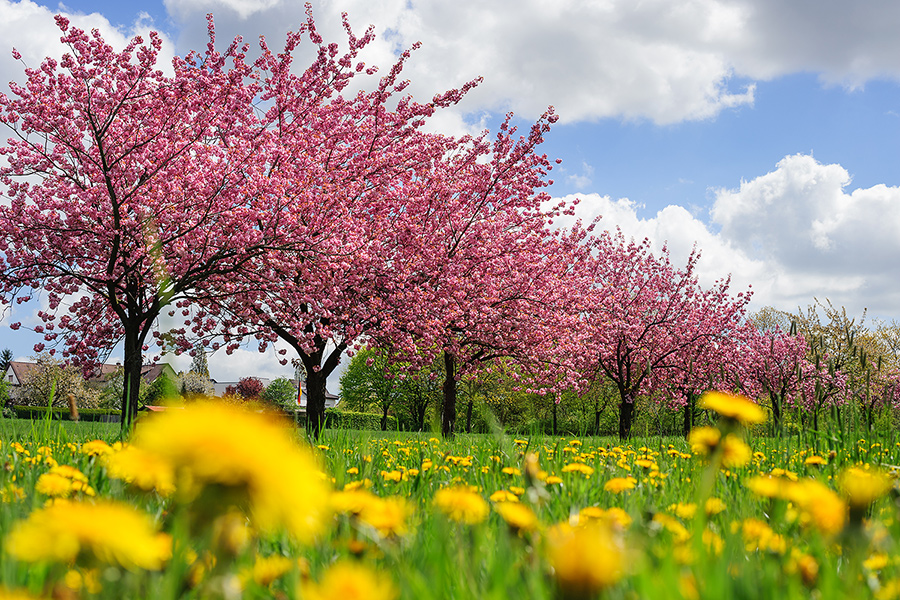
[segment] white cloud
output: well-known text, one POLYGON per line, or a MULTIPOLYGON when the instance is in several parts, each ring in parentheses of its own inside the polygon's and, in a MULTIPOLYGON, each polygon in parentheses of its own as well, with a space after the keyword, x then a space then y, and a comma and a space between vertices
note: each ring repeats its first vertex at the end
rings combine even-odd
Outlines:
MULTIPOLYGON (((327 42, 344 40, 339 15, 345 10, 358 33, 373 23, 379 37, 366 53, 367 61, 387 69, 399 50, 422 41, 406 71, 414 94, 422 99, 481 75, 486 81, 466 99, 461 110, 469 113, 514 110, 529 121, 554 104, 564 123, 605 118, 648 119, 661 124, 714 117, 724 109, 753 104, 756 82, 795 72, 816 72, 824 81, 855 87, 877 77, 900 78, 900 40, 892 27, 900 18, 900 5, 890 0, 878 0, 866 3, 762 0, 651 0, 638 3, 628 0, 597 2, 522 0, 431 2, 396 0, 319 0, 314 7, 317 23, 327 42)), ((305 19, 302 4, 280 0, 165 0, 166 7, 182 28, 181 51, 205 45, 205 13, 214 11, 222 40, 241 34, 250 40, 264 33, 275 46, 288 28, 297 29, 305 19)))
POLYGON ((734 292, 753 287, 755 308, 767 305, 789 310, 812 303, 814 298, 830 298, 835 304, 846 306, 850 314, 860 314, 865 307, 874 316, 895 316, 900 296, 900 266, 895 258, 900 254, 900 188, 881 185, 848 191, 851 178, 841 165, 823 165, 807 155, 786 156, 772 172, 741 183, 737 190, 718 190, 709 225, 680 206, 669 206, 651 216, 641 216, 643 208, 627 199, 616 200, 595 194, 583 196, 576 215, 586 222, 601 214, 600 228, 612 230, 618 225, 627 236, 638 239, 649 238, 657 250, 666 243, 675 265, 682 265, 695 243, 702 253, 697 272, 705 285, 730 274, 734 292))
MULTIPOLYGON (((4 15, 0 23, 0 38, 3 42, 0 46, 0 80, 4 88, 9 81, 24 82, 24 68, 21 62, 11 58, 11 48, 15 48, 22 54, 22 60, 28 67, 37 68, 47 55, 58 59, 67 49, 59 41, 61 34, 53 19, 56 14, 61 13, 68 17, 72 26, 88 31, 95 28, 100 30, 106 41, 117 49, 123 49, 133 35, 143 35, 146 42, 146 36, 153 26, 143 13, 128 31, 124 31, 110 24, 108 20, 98 13, 85 14, 71 11, 61 4, 57 11, 28 0, 13 2, 9 0, 0 0, 0 14, 4 15)), ((166 36, 161 36, 163 41, 159 64, 162 69, 170 68, 171 59, 174 54, 174 45, 166 36)))

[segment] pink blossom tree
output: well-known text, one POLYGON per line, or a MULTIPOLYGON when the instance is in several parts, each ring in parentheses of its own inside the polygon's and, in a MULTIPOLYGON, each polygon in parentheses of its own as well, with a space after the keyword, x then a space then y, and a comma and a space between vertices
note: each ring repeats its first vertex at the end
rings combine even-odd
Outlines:
POLYGON ((781 431, 785 408, 802 401, 804 390, 810 398, 814 390, 809 388, 815 373, 815 366, 811 364, 807 358, 807 344, 803 336, 777 329, 761 330, 749 325, 743 330, 741 350, 743 359, 737 363, 738 369, 735 375, 735 382, 742 393, 754 398, 767 397, 772 411, 772 425, 776 431, 781 431))
POLYGON ((584 230, 558 231, 551 228, 553 217, 571 212, 572 206, 547 206, 550 198, 542 189, 551 182, 545 178, 553 166, 537 149, 556 117, 551 110, 533 125, 526 136, 517 137, 509 115, 491 144, 486 137, 464 139, 459 151, 437 164, 422 202, 406 213, 400 230, 408 246, 404 266, 406 284, 384 302, 381 313, 389 316, 380 323, 377 335, 390 339, 400 355, 414 363, 442 353, 445 373, 442 409, 442 434, 453 435, 456 418, 457 384, 461 377, 474 375, 502 357, 526 366, 541 364, 542 381, 521 384, 545 393, 552 380, 559 384, 561 369, 548 369, 561 354, 562 339, 574 330, 575 314, 570 308, 576 277, 574 266, 583 247, 584 230))
POLYGON ((270 227, 289 226, 294 236, 282 246, 269 248, 265 256, 238 273, 206 279, 201 309, 192 312, 186 302, 181 306, 195 335, 203 335, 205 322, 217 322, 229 348, 252 336, 260 340, 260 350, 277 339, 287 342, 306 368, 307 421, 314 436, 324 425, 325 383, 347 350, 385 319, 384 307, 398 288, 406 284, 404 266, 411 242, 399 233, 413 206, 422 201, 426 182, 431 182, 433 167, 460 143, 453 139, 421 131, 424 123, 438 109, 458 102, 476 81, 437 96, 424 105, 402 94, 409 83, 399 78, 410 51, 404 52, 389 73, 378 80, 372 91, 361 91, 347 97, 341 94, 354 76, 375 73, 357 61, 357 53, 372 40, 371 29, 358 39, 344 20, 350 50, 340 55, 335 44, 324 45, 310 16, 305 27, 289 36, 283 53, 275 55, 264 42, 260 60, 262 99, 270 104, 262 120, 274 140, 266 174, 268 189, 284 200, 279 210, 260 217, 270 227), (318 59, 302 73, 294 74, 292 53, 305 37, 318 47, 318 59))
POLYGON ((143 352, 160 312, 171 302, 188 296, 210 274, 226 275, 255 258, 274 242, 257 225, 257 215, 271 210, 272 196, 258 193, 259 155, 265 145, 251 108, 257 89, 242 46, 236 41, 222 54, 215 49, 212 21, 207 51, 172 60, 172 75, 163 74, 156 61, 163 41, 153 32, 147 44, 138 36, 118 53, 95 30, 90 34, 71 26, 63 16, 56 17, 66 52, 59 62, 48 57, 38 68, 26 68, 27 86, 11 85, 12 96, 0 95, 0 120, 12 135, 1 151, 9 163, 0 170, 6 201, 0 205, 0 294, 3 302, 24 302, 43 292, 48 308, 38 313, 44 324, 35 328, 51 345, 64 344, 63 356, 88 370, 118 343, 124 341, 123 427, 128 427, 136 412, 143 352))
POLYGON ((582 326, 585 330, 584 371, 605 377, 617 386, 619 393, 619 437, 625 440, 630 434, 638 396, 674 386, 684 388, 685 395, 672 397, 673 403, 682 404, 704 387, 704 379, 710 372, 710 364, 702 364, 704 360, 714 360, 713 346, 724 341, 729 332, 737 328, 750 295, 747 291, 730 296, 728 280, 719 281, 707 290, 698 285, 695 269, 699 254, 693 252, 682 270, 671 265, 666 248, 657 256, 651 252, 649 241, 626 240, 620 231, 615 234, 604 232, 595 238, 595 258, 593 264, 593 281, 597 290, 593 306, 584 312, 582 326))

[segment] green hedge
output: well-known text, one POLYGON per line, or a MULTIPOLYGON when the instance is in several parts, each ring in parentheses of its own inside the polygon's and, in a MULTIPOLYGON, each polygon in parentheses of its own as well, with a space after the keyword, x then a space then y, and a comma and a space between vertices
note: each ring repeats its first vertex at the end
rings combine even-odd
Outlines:
MULTIPOLYGON (((119 422, 121 418, 121 411, 113 409, 79 409, 79 421, 96 421, 119 422)), ((48 407, 18 406, 9 406, 14 412, 16 418, 23 419, 46 419, 48 415, 48 407)), ((69 420, 70 416, 68 408, 55 407, 51 409, 51 418, 55 420, 69 420)))
MULTIPOLYGON (((336 409, 325 409, 326 424, 326 428, 335 429, 366 430, 371 430, 380 431, 382 415, 378 414, 347 411, 336 409)), ((395 416, 389 414, 387 425, 388 430, 393 431, 398 430, 398 422, 395 416)), ((306 425, 306 412, 295 412, 295 419, 299 425, 306 425)))

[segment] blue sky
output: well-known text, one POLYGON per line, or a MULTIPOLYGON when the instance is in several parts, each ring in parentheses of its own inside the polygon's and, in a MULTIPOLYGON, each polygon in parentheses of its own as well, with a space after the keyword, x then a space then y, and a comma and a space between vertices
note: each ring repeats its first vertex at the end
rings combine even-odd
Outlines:
MULTIPOLYGON (((609 0, 593 2, 518 0, 436 2, 393 0, 314 0, 316 20, 327 40, 341 41, 340 10, 345 10, 358 33, 371 23, 379 37, 364 58, 387 69, 397 49, 422 41, 406 71, 412 93, 421 99, 480 75, 486 80, 455 109, 442 115, 432 126, 455 134, 495 126, 507 110, 514 110, 523 129, 552 104, 562 119, 549 135, 543 150, 564 163, 554 174, 554 197, 581 197, 580 217, 603 215, 602 224, 667 245, 679 263, 695 243, 702 249, 701 276, 706 282, 731 274, 736 291, 754 287, 754 308, 769 305, 791 310, 827 297, 856 316, 868 307, 870 315, 890 320, 900 316, 900 158, 900 6, 887 0, 860 3, 766 0, 609 0)), ((98 27, 121 44, 134 33, 157 28, 167 37, 166 52, 180 54, 205 45, 205 13, 214 13, 221 43, 240 33, 250 42, 263 33, 276 48, 285 30, 303 22, 302 4, 291 0, 173 0, 137 3, 74 0, 62 4, 0 1, 0 38, 36 63, 43 55, 59 53, 51 15, 62 10, 80 27, 98 27)), ((271 356, 247 352, 235 357, 212 357, 213 376, 228 380, 247 374, 274 376, 284 373, 271 356)), ((0 347, 10 346, 19 357, 29 356, 33 337, 6 329, 10 314, 0 325, 0 347)), ((21 77, 21 68, 0 47, 0 81, 21 77)))

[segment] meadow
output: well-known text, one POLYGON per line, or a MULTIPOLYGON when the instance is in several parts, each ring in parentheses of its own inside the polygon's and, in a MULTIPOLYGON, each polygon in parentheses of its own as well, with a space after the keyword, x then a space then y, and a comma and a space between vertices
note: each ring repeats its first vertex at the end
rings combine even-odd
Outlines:
POLYGON ((294 427, 272 416, 212 402, 148 417, 125 443, 117 440, 118 425, 0 420, 0 531, 0 598, 419 598, 874 598, 900 597, 898 492, 895 483, 900 446, 892 437, 841 439, 807 435, 767 437, 749 432, 760 421, 736 398, 709 407, 716 420, 685 438, 636 438, 626 445, 613 438, 483 435, 459 435, 449 441, 432 435, 329 430, 313 445, 294 427))

